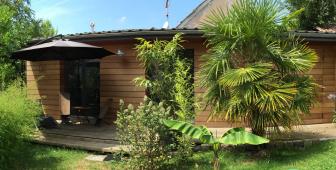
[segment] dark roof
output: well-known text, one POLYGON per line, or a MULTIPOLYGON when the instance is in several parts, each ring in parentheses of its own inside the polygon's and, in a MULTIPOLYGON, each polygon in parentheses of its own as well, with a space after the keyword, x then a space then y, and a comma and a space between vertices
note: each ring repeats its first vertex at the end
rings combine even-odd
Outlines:
MULTIPOLYGON (((70 34, 64 35, 64 38, 76 41, 87 42, 97 41, 120 40, 128 40, 141 37, 144 38, 170 38, 177 33, 183 33, 185 38, 199 38, 203 36, 203 32, 198 28, 184 28, 162 29, 158 29, 153 28, 149 29, 135 29, 121 30, 109 31, 93 32, 95 33, 89 32, 70 34)), ((336 33, 334 32, 307 31, 294 31, 295 34, 309 41, 333 42, 336 42, 336 33)), ((32 43, 44 40, 42 39, 35 39, 32 43)))
MULTIPOLYGON (((177 29, 179 28, 167 29, 160 29, 152 28, 150 29, 138 29, 116 30, 109 31, 93 32, 88 32, 64 35, 63 38, 72 40, 76 41, 86 42, 95 41, 116 40, 127 40, 137 38, 170 38, 174 35, 178 33, 183 33, 184 37, 189 38, 198 38, 202 36, 204 34, 197 28, 190 29, 185 28, 177 29)), ((38 42, 44 39, 35 39, 34 42, 38 42)))

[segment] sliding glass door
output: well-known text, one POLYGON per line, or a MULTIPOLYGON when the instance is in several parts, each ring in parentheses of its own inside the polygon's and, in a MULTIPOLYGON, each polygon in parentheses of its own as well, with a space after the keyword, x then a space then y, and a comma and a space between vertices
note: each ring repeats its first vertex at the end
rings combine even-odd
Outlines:
POLYGON ((99 112, 100 104, 100 65, 99 60, 76 60, 72 61, 65 61, 65 90, 70 96, 70 111, 72 115, 94 116, 98 116, 99 112))

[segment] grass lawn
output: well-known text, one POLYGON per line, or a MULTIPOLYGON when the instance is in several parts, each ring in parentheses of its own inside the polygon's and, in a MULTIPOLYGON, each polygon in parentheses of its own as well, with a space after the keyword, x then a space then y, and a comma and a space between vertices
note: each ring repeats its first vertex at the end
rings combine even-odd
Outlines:
MULTIPOLYGON (((223 151, 221 155, 221 169, 226 169, 241 170, 246 169, 259 170, 264 169, 287 170, 291 169, 292 170, 296 169, 301 170, 307 169, 311 170, 312 169, 316 170, 321 169, 336 169, 336 141, 326 142, 318 144, 306 149, 293 149, 295 148, 267 150, 261 156, 251 155, 238 148, 227 151, 223 151)), ((18 159, 17 169, 76 169, 80 170, 89 169, 124 169, 124 163, 116 161, 100 163, 102 162, 96 162, 88 161, 84 159, 89 153, 83 151, 71 150, 49 147, 38 145, 32 145, 29 147, 29 151, 22 155, 24 159, 18 159)), ((212 157, 212 152, 198 152, 188 162, 184 163, 184 167, 180 167, 175 169, 212 169, 211 161, 212 157)))
POLYGON ((105 163, 97 162, 93 162, 85 160, 85 157, 90 154, 92 154, 84 151, 65 149, 61 148, 44 146, 45 145, 37 145, 33 144, 29 145, 29 149, 21 156, 16 160, 18 160, 17 165, 15 169, 32 169, 36 170, 43 169, 49 169, 66 170, 70 169, 83 170, 96 170, 94 169, 100 170, 111 169, 111 162, 103 162, 105 163))

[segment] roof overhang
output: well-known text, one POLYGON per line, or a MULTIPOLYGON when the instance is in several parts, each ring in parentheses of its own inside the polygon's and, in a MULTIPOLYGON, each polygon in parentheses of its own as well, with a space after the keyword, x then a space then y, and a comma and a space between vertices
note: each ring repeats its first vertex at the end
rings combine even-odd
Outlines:
MULTIPOLYGON (((192 29, 188 28, 161 29, 156 29, 152 28, 153 29, 132 29, 128 30, 106 31, 90 33, 86 33, 70 34, 64 36, 64 38, 74 41, 85 42, 92 42, 111 41, 134 40, 135 38, 156 39, 156 38, 161 39, 168 39, 172 37, 178 33, 182 33, 184 38, 189 39, 195 38, 197 39, 204 38, 202 30, 195 28, 192 29)), ((293 33, 307 41, 320 42, 336 42, 336 33, 330 32, 308 31, 294 31, 293 33)), ((36 39, 31 42, 31 44, 44 40, 45 39, 36 39)))
MULTIPOLYGON (((178 33, 182 33, 184 38, 202 38, 203 34, 203 32, 196 28, 194 29, 156 29, 152 28, 154 29, 136 29, 124 30, 110 31, 106 31, 90 33, 86 33, 70 34, 63 36, 66 39, 73 40, 71 41, 87 42, 108 41, 134 40, 135 38, 156 39, 156 38, 161 39, 168 39, 172 37, 176 34, 178 33)), ((38 42, 44 39, 35 39, 34 42, 38 42)))

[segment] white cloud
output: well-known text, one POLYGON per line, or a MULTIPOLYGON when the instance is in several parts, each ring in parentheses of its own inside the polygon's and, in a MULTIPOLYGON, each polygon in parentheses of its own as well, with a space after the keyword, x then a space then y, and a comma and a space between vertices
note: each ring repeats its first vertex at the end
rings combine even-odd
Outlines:
POLYGON ((118 19, 120 20, 117 20, 121 23, 125 23, 127 19, 127 18, 128 17, 124 16, 118 19))

